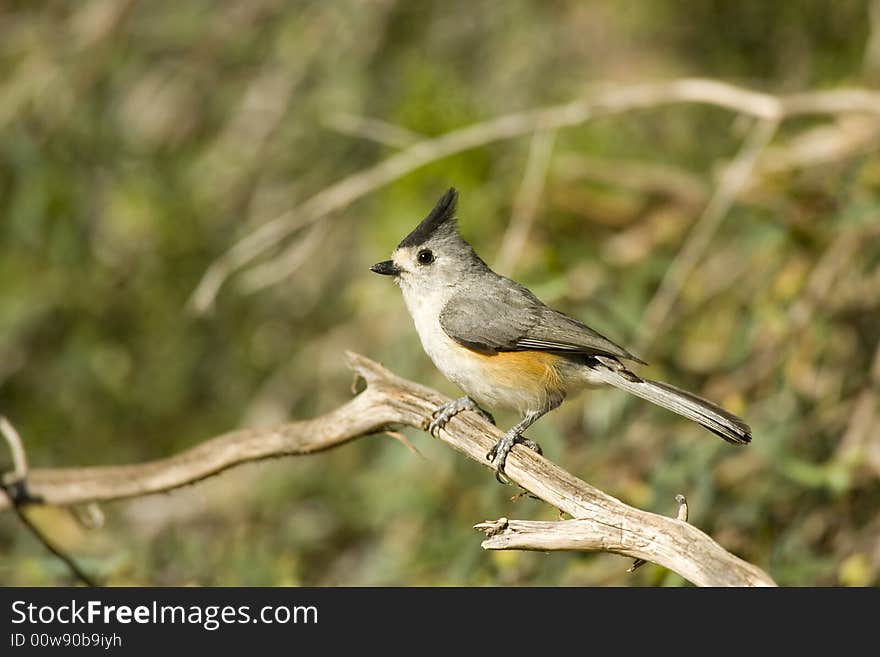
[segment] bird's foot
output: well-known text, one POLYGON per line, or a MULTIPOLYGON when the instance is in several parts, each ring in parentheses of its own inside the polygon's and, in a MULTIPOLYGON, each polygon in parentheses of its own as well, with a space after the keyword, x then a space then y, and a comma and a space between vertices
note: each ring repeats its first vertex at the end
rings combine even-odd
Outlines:
POLYGON ((442 405, 435 410, 432 414, 432 420, 428 425, 427 429, 435 438, 438 434, 455 415, 465 410, 471 410, 476 412, 487 421, 494 425, 495 423, 494 417, 489 413, 481 408, 474 400, 469 397, 465 396, 442 405))
POLYGON ((504 476, 504 469, 507 457, 514 445, 520 444, 540 454, 543 453, 539 444, 525 437, 513 430, 506 433, 486 454, 486 459, 491 462, 494 469, 496 478, 500 483, 505 484, 510 483, 504 476))

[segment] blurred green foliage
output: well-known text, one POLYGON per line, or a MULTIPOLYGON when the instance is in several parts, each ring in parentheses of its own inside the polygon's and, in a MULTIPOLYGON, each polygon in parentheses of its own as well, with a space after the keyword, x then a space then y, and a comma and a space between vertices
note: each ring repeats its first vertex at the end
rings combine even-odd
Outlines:
MULTIPOLYGON (((342 350, 355 349, 405 375, 455 395, 424 355, 395 286, 369 273, 451 184, 461 189, 461 230, 491 263, 503 239, 528 155, 529 137, 502 141, 430 164, 326 218, 292 272, 273 285, 249 291, 240 275, 222 289, 211 314, 196 316, 186 303, 208 266, 239 239, 346 175, 389 157, 402 144, 514 111, 571 100, 598 82, 624 83, 692 75, 716 77, 776 93, 880 82, 880 7, 853 0, 656 2, 395 1, 281 2, 277 0, 170 1, 86 0, 79 2, 5 2, 0 7, 0 409, 15 423, 35 467, 109 464, 158 458, 234 427, 311 417, 341 404, 351 393, 342 350), (379 118, 388 130, 353 136, 350 117, 379 118)), ((746 417, 755 431, 752 447, 735 450, 695 426, 615 391, 594 391, 569 402, 529 431, 552 460, 628 503, 672 514, 676 492, 689 496, 692 522, 787 585, 868 585, 880 582, 880 231, 880 167, 877 119, 816 117, 785 123, 645 353, 651 374, 708 395, 746 417), (822 134, 834 144, 857 144, 835 157, 791 161, 822 134)), ((653 565, 628 576, 625 560, 610 555, 484 553, 473 523, 498 516, 555 519, 555 510, 496 484, 490 473, 418 432, 406 431, 425 458, 380 435, 320 455, 247 466, 173 494, 105 505, 106 526, 86 533, 61 509, 33 509, 34 519, 91 571, 112 584, 300 585, 681 585, 683 580, 653 565)), ((674 105, 592 121, 558 133, 543 195, 514 274, 552 305, 583 319, 624 345, 635 347, 640 319, 750 124, 716 107, 674 105)), ((70 575, 7 513, 0 517, 0 584, 66 584, 70 575)))

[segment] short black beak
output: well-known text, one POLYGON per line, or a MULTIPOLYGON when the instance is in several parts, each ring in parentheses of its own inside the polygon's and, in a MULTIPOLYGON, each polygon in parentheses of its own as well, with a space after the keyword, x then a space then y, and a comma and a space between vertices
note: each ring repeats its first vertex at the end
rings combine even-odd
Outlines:
POLYGON ((376 273, 384 275, 395 276, 401 274, 401 269, 395 265, 393 261, 388 260, 386 261, 380 262, 370 267, 370 270, 376 273))

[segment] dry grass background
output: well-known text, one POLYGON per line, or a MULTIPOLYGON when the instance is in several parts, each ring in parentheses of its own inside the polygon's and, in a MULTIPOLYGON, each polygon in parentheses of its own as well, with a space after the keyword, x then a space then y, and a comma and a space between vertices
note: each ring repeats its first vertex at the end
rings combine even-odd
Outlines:
MULTIPOLYGON (((577 2, 279 2, 275 0, 176 3, 93 0, 85 2, 7 2, 0 7, 0 405, 24 437, 32 465, 87 465, 153 459, 234 427, 262 425, 328 411, 351 394, 342 350, 357 350, 416 380, 455 393, 424 356, 396 288, 368 272, 425 213, 446 186, 461 189, 461 229, 479 252, 557 306, 635 350, 652 364, 648 372, 716 399, 749 419, 756 437, 750 448, 734 449, 690 424, 615 391, 594 391, 569 402, 529 431, 553 461, 637 507, 673 514, 676 492, 689 496, 692 522, 787 585, 877 585, 880 577, 880 120, 869 102, 777 121, 702 103, 666 103, 600 116, 560 129, 544 125, 366 182, 355 176, 465 127, 634 85, 687 77, 716 79, 772 95, 873 87, 880 81, 880 3, 851 1, 651 3, 577 2), (345 202, 324 205, 328 188, 351 177, 345 202), (231 264, 221 287, 206 286, 204 276, 231 264)), ((679 585, 682 580, 653 565, 627 575, 625 560, 610 555, 483 553, 471 524, 489 517, 553 519, 556 511, 496 484, 491 475, 418 432, 406 432, 425 458, 384 436, 313 457, 249 466, 173 494, 105 506, 104 527, 87 532, 63 509, 33 509, 34 520, 90 570, 113 584, 580 585, 679 585)), ((6 513, 0 520, 0 584, 61 584, 69 575, 6 513)))

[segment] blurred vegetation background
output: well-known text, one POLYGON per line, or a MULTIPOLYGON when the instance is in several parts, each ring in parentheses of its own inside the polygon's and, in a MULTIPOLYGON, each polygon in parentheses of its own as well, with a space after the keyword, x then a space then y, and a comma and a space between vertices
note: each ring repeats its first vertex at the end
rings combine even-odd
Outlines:
MULTIPOLYGON (((362 352, 413 380, 456 394, 424 355, 396 287, 366 269, 389 253, 450 185, 459 188, 461 230, 488 262, 499 263, 549 303, 591 324, 652 363, 644 372, 711 397, 744 416, 755 430, 752 446, 737 450, 684 420, 613 390, 587 392, 544 419, 528 432, 564 468, 631 504, 674 515, 676 493, 688 495, 693 523, 785 585, 876 585, 880 580, 880 127, 877 115, 819 115, 784 121, 765 149, 666 312, 644 320, 665 275, 679 260, 730 162, 752 132, 754 120, 710 105, 674 104, 601 118, 555 132, 505 139, 429 163, 286 237, 226 282, 206 312, 193 312, 192 295, 209 266, 239 241, 332 184, 425 139, 509 113, 574 100, 598 86, 704 76, 775 94, 880 84, 880 4, 855 0, 587 2, 341 0, 336 2, 108 0, 29 2, 0 3, 0 409, 22 434, 33 467, 111 464, 159 458, 235 427, 267 425, 330 411, 351 395, 343 350, 362 352)), ((32 508, 33 520, 98 578, 122 585, 682 585, 682 579, 652 564, 627 575, 628 561, 612 555, 485 553, 471 525, 491 517, 554 519, 557 511, 497 484, 490 472, 417 431, 406 431, 424 459, 387 436, 366 438, 320 455, 245 466, 176 493, 104 505, 104 527, 86 532, 64 509, 32 508)), ((0 585, 69 584, 71 575, 7 512, 0 516, 0 585)))

